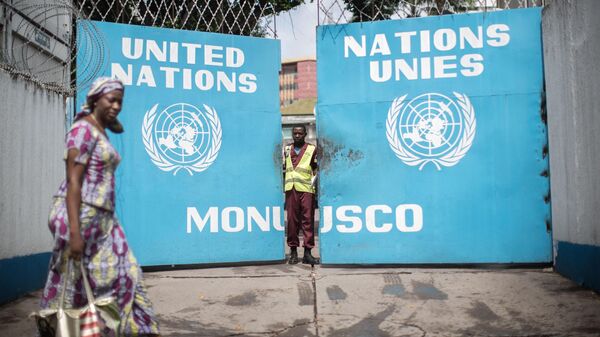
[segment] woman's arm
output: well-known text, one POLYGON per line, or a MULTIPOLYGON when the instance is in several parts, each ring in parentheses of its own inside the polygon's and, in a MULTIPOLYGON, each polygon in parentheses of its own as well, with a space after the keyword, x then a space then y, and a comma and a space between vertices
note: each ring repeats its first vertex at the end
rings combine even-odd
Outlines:
POLYGON ((67 213, 70 226, 69 230, 70 234, 69 246, 71 258, 80 259, 84 249, 84 242, 81 236, 79 218, 80 220, 81 194, 81 190, 85 169, 85 165, 76 162, 75 159, 80 152, 76 149, 69 149, 66 164, 67 189, 66 198, 67 213))

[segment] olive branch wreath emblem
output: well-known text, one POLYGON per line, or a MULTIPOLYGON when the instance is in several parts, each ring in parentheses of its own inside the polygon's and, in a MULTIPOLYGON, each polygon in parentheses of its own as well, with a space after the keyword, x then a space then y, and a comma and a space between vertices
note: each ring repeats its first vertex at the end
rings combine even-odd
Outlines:
POLYGON ((386 136, 391 149, 399 159, 409 166, 418 166, 421 171, 426 164, 431 163, 435 165, 438 170, 441 170, 441 166, 450 167, 456 165, 466 154, 472 145, 475 136, 476 124, 474 109, 469 99, 466 95, 454 92, 458 105, 463 116, 463 124, 464 130, 459 143, 455 148, 443 156, 436 158, 422 158, 410 152, 403 147, 398 135, 398 131, 397 124, 400 113, 405 104, 404 102, 407 95, 395 98, 388 111, 386 123, 386 136))
POLYGON ((157 115, 157 110, 158 104, 155 104, 152 108, 147 111, 144 116, 142 126, 142 136, 145 149, 153 163, 162 171, 170 172, 172 171, 175 176, 179 170, 184 169, 191 175, 195 172, 201 172, 207 169, 216 159, 221 146, 222 136, 221 124, 216 112, 216 110, 204 104, 205 114, 209 124, 213 138, 212 143, 206 155, 205 155, 193 164, 189 165, 174 164, 167 160, 160 152, 153 139, 154 122, 157 115))

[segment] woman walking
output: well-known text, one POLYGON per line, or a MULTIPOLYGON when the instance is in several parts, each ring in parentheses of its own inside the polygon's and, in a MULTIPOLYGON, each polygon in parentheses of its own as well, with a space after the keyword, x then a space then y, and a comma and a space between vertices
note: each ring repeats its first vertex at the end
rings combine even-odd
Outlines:
POLYGON ((121 317, 120 336, 158 336, 159 332, 157 323, 143 283, 141 270, 127 242, 122 228, 114 213, 115 207, 115 171, 121 158, 109 141, 106 129, 119 133, 123 130, 117 118, 122 106, 124 87, 120 80, 99 77, 93 84, 87 96, 83 111, 79 113, 66 137, 65 159, 66 163, 66 178, 55 195, 49 218, 49 227, 54 239, 54 243, 48 276, 41 302, 41 309, 57 308, 63 284, 66 284, 64 306, 78 308, 88 304, 79 268, 73 268, 72 275, 67 275, 68 259, 79 260, 88 274, 89 283, 96 297, 113 296, 117 301, 121 317))

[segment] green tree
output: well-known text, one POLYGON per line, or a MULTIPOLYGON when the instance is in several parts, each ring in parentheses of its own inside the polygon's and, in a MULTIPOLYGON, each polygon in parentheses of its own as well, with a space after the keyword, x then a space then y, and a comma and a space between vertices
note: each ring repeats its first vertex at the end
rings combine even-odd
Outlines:
POLYGON ((343 0, 345 4, 345 8, 352 13, 351 22, 355 22, 385 20, 390 18, 395 14, 402 18, 450 14, 464 12, 474 7, 475 0, 343 0))
POLYGON ((396 11, 399 6, 400 0, 344 0, 346 9, 352 13, 351 22, 376 21, 389 19, 396 11))

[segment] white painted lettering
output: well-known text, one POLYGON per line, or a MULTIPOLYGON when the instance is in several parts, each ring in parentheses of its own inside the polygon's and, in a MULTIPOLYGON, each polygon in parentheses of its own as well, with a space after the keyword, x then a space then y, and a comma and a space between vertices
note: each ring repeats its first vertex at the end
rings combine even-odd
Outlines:
POLYGON ((322 226, 320 229, 320 233, 326 233, 330 231, 332 229, 333 225, 333 218, 332 214, 333 210, 332 206, 322 206, 320 210, 320 214, 321 218, 322 226))
POLYGON ((158 61, 162 62, 166 62, 167 56, 167 44, 166 42, 162 42, 162 47, 159 47, 157 42, 153 40, 147 40, 146 43, 146 60, 149 61, 151 60, 151 55, 158 61))
POLYGON ((366 56, 366 36, 362 34, 360 45, 353 36, 344 36, 344 57, 347 58, 349 57, 349 51, 352 51, 353 55, 358 57, 362 57, 366 56))
POLYGON ((218 207, 210 207, 203 218, 195 207, 187 207, 187 219, 186 230, 187 234, 192 233, 193 224, 199 232, 203 232, 207 224, 210 224, 210 232, 215 233, 219 232, 219 226, 223 232, 230 233, 237 233, 246 230, 250 232, 257 230, 264 232, 269 232, 272 226, 274 230, 283 232, 285 230, 281 220, 281 207, 265 207, 263 214, 255 207, 249 207, 245 209, 238 207, 224 207, 220 213, 218 207))
POLYGON ((479 54, 468 54, 461 57, 460 64, 464 68, 460 71, 462 75, 469 77, 477 76, 483 73, 484 69, 483 60, 483 56, 479 54))
POLYGON ((244 212, 241 208, 237 207, 227 207, 222 210, 221 215, 222 228, 224 232, 241 232, 244 228, 244 212), (233 221, 231 215, 234 212, 233 221))
POLYGON ((245 60, 245 56, 242 50, 240 49, 231 47, 226 49, 226 65, 227 67, 238 68, 242 66, 244 64, 245 60))
POLYGON ((138 59, 142 56, 143 50, 143 40, 141 39, 134 39, 134 46, 135 47, 131 48, 131 38, 127 37, 123 37, 122 40, 122 50, 123 56, 129 59, 138 59), (133 53, 132 51, 133 48, 133 53))
POLYGON ((396 226, 399 231, 404 232, 417 232, 422 230, 423 224, 423 213, 422 209, 419 205, 415 204, 404 204, 396 206, 396 226), (411 211, 412 215, 412 226, 407 225, 406 215, 407 211, 411 211))
POLYGON ((399 37, 400 39, 401 54, 407 54, 411 52, 412 48, 411 43, 411 39, 412 37, 417 35, 417 31, 410 31, 408 32, 398 32, 394 34, 395 37, 399 37))
POLYGON ((281 218, 282 220, 281 212, 281 208, 279 207, 272 207, 272 209, 273 215, 272 213, 273 228, 277 231, 282 231, 282 233, 285 229, 282 223, 281 218))
POLYGON ((487 44, 493 47, 500 47, 505 46, 509 43, 510 39, 510 35, 508 33, 510 29, 507 25, 503 24, 494 24, 487 27, 487 35, 489 39, 487 40, 487 44))
POLYGON ((146 84, 149 87, 156 87, 156 83, 154 77, 151 66, 145 65, 141 66, 139 76, 136 85, 139 86, 142 84, 146 84))
POLYGON ((393 228, 393 224, 389 223, 384 223, 379 226, 377 225, 376 216, 376 212, 381 212, 385 214, 391 214, 392 210, 389 206, 385 205, 371 205, 366 208, 365 215, 365 224, 368 231, 374 233, 384 233, 389 232, 393 228))
POLYGON ((341 233, 356 233, 360 231, 362 227, 362 222, 360 218, 356 216, 348 215, 348 212, 355 214, 359 214, 363 211, 360 206, 350 205, 352 206, 340 206, 336 211, 336 215, 339 221, 344 222, 349 222, 353 225, 348 227, 349 226, 342 224, 337 224, 336 229, 341 233))
POLYGON ((196 55, 197 49, 201 48, 201 44, 185 43, 181 43, 181 46, 185 48, 186 50, 186 59, 187 63, 191 65, 196 64, 196 55))
POLYGON ((217 72, 217 91, 221 91, 222 87, 226 87, 224 88, 229 92, 235 92, 236 90, 236 83, 235 85, 236 78, 236 74, 235 72, 230 75, 232 76, 228 76, 228 74, 223 72, 217 72))
POLYGON ((177 63, 178 62, 178 58, 179 44, 176 42, 170 42, 169 44, 170 48, 169 53, 169 61, 173 63, 177 63))
POLYGON ((239 76, 239 82, 240 86, 239 88, 240 92, 247 93, 252 93, 256 92, 257 88, 257 77, 253 74, 248 73, 244 73, 239 76))
POLYGON ((467 44, 472 48, 483 48, 483 27, 478 25, 477 30, 477 35, 468 27, 459 27, 460 45, 460 49, 465 49, 467 44))
POLYGON ((160 67, 160 71, 161 70, 165 72, 165 87, 168 88, 173 88, 175 87, 174 74, 180 71, 179 68, 167 67, 160 67))
POLYGON ((113 78, 117 78, 121 80, 122 81, 124 85, 131 85, 133 80, 132 67, 131 63, 127 65, 127 71, 125 71, 121 65, 122 64, 116 63, 112 63, 111 66, 111 75, 113 78))
POLYGON ((198 231, 202 232, 206 224, 210 221, 210 232, 214 233, 218 232, 218 207, 210 207, 204 218, 201 217, 195 207, 187 207, 187 233, 192 233, 192 222, 195 224, 198 231))
POLYGON ((377 54, 384 55, 390 55, 391 53, 385 34, 376 34, 374 40, 370 53, 370 56, 373 56, 377 54))
POLYGON ((370 61, 370 75, 371 79, 375 82, 386 82, 391 78, 392 74, 392 64, 391 60, 385 60, 380 62, 376 61, 370 61), (381 71, 380 68, 380 63, 381 65, 381 71))
POLYGON ((438 29, 434 34, 433 44, 437 50, 442 51, 448 51, 456 47, 456 34, 454 30, 448 29, 438 29))
POLYGON ((412 60, 412 66, 409 65, 406 60, 402 59, 395 59, 395 79, 400 81, 401 77, 401 73, 407 80, 415 80, 419 78, 419 72, 418 61, 415 57, 412 60))
POLYGON ((223 66, 223 62, 218 60, 224 59, 223 58, 223 54, 221 53, 223 49, 224 48, 220 46, 206 45, 204 47, 204 62, 206 65, 217 66, 223 66))
POLYGON ((261 213, 254 207, 249 207, 247 211, 247 216, 248 232, 252 232, 252 223, 256 224, 259 229, 264 232, 270 230, 269 226, 270 218, 269 207, 265 207, 265 216, 263 217, 261 213))
POLYGON ((448 56, 442 56, 434 57, 434 78, 450 78, 457 77, 457 72, 450 72, 450 70, 458 68, 457 67, 456 63, 448 63, 445 61, 456 61, 456 55, 452 55, 448 56))
POLYGON ((211 90, 214 85, 214 77, 212 73, 210 71, 206 70, 201 70, 195 73, 195 83, 197 87, 201 90, 211 90))

